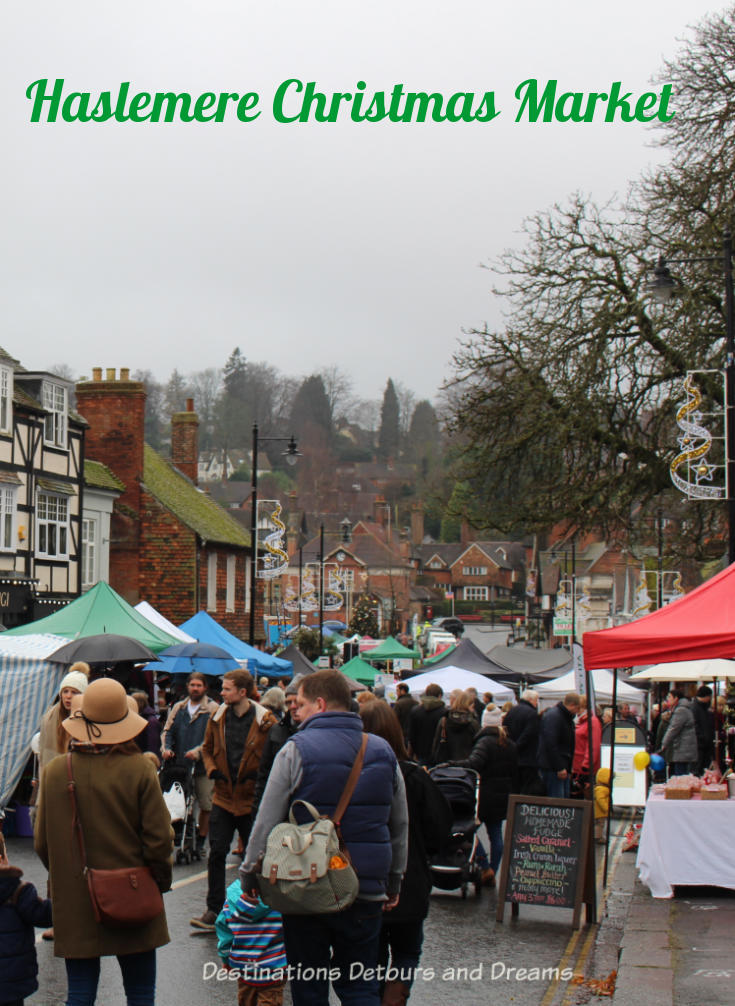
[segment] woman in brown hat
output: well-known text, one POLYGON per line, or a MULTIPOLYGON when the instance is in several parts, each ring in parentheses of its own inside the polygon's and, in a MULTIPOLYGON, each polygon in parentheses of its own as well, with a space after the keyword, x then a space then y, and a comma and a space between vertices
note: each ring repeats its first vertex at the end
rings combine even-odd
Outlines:
MULTIPOLYGON (((88 866, 100 869, 115 869, 126 866, 148 866, 162 892, 171 885, 173 837, 170 819, 152 763, 140 751, 133 739, 147 723, 131 709, 121 684, 104 677, 90 684, 81 699, 76 698, 63 724, 71 739, 71 764, 88 866)), ((164 911, 149 922, 130 929, 115 929, 96 922, 83 870, 79 847, 72 831, 72 805, 67 786, 67 758, 54 758, 42 772, 41 795, 35 833, 35 850, 49 870, 54 917, 54 955, 65 958, 68 982, 67 1006, 92 1006, 96 999, 101 956, 117 955, 129 1006, 153 1006, 155 993, 155 948, 170 941, 164 911)))

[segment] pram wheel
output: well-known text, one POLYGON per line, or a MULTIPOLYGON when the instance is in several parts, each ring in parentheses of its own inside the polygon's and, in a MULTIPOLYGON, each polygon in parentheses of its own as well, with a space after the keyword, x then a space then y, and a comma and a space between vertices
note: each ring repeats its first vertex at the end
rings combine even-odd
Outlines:
POLYGON ((481 881, 476 880, 475 882, 474 880, 475 896, 476 898, 480 898, 482 893, 482 885, 481 881))
POLYGON ((461 896, 463 900, 467 898, 468 890, 468 886, 465 882, 461 886, 461 896))

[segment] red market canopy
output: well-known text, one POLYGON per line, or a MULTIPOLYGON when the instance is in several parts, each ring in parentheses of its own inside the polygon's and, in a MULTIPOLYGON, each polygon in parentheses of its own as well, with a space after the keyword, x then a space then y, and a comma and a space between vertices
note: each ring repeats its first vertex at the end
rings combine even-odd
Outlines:
POLYGON ((623 667, 712 658, 735 658, 735 563, 684 596, 650 614, 630 623, 613 628, 583 633, 584 665, 589 669, 623 667))

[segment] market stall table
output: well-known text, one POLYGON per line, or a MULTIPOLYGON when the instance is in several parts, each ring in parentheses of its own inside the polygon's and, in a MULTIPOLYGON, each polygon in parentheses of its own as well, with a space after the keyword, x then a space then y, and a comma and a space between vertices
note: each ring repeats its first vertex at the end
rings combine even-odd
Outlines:
POLYGON ((674 885, 716 886, 735 890, 735 847, 733 843, 735 832, 735 799, 719 800, 702 800, 697 794, 690 800, 666 800, 662 793, 652 792, 646 804, 636 864, 642 881, 649 887, 652 896, 656 898, 672 898, 674 885))

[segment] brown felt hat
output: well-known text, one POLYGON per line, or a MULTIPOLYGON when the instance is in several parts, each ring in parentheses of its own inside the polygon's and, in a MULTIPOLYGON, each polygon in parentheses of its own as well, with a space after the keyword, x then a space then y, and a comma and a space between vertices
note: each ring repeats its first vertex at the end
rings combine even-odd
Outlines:
POLYGON ((132 710, 124 689, 120 683, 110 678, 101 678, 91 683, 81 697, 74 697, 69 715, 61 724, 74 739, 87 743, 111 745, 134 739, 148 725, 145 719, 132 710))

